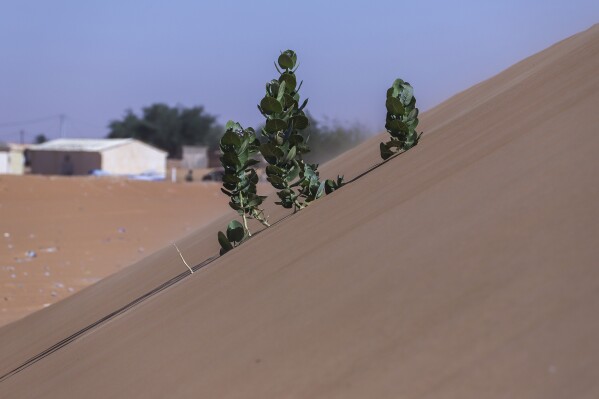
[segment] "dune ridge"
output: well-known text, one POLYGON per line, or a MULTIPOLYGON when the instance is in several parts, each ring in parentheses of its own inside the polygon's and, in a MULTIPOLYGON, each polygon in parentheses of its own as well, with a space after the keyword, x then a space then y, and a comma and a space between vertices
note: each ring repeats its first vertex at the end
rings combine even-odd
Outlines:
MULTIPOLYGON (((593 398, 598 396, 599 345, 595 338, 599 333, 599 280, 597 272, 599 221, 599 166, 596 160, 599 92, 599 29, 597 25, 519 63, 504 72, 452 98, 422 116, 423 142, 418 146, 264 232, 207 267, 0 383, 7 397, 187 397, 199 395, 221 397, 445 397, 593 398)), ((66 336, 182 272, 177 253, 167 248, 47 309, 0 329, 0 342, 12 343, 0 349, 3 374, 66 336)), ((378 162, 378 136, 323 166, 323 175, 340 172, 351 178, 378 162)), ((218 250, 214 232, 223 227, 222 220, 183 239, 179 245, 190 263, 197 264, 218 250)))

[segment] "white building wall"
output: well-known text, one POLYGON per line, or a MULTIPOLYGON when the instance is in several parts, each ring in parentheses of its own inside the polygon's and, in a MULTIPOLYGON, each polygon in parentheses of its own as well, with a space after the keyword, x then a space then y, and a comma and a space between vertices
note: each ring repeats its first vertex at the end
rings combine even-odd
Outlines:
POLYGON ((0 151, 0 174, 6 174, 10 172, 10 169, 9 156, 7 151, 0 151))
POLYGON ((9 173, 22 175, 24 174, 25 160, 24 155, 22 150, 14 150, 9 153, 9 161, 8 159, 9 167, 9 173))
POLYGON ((188 169, 207 168, 208 166, 208 148, 204 146, 182 146, 183 151, 182 166, 188 169))
POLYGON ((161 151, 138 141, 132 141, 132 142, 104 150, 101 154, 102 158, 102 170, 112 174, 120 175, 135 174, 150 172, 166 176, 166 152, 161 151))

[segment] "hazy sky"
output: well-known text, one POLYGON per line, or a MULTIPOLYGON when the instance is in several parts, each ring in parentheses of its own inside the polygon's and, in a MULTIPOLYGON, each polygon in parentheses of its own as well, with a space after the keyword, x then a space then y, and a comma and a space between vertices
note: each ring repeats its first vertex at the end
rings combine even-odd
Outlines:
POLYGON ((59 120, 57 116, 34 123, 16 123, 67 114, 67 136, 72 137, 100 137, 106 135, 108 122, 123 116, 126 108, 139 112, 142 107, 157 102, 183 106, 202 105, 222 122, 232 118, 247 126, 255 126, 262 121, 256 106, 264 94, 264 83, 277 76, 273 63, 280 51, 290 48, 297 52, 301 65, 296 75, 304 81, 302 96, 311 98, 307 109, 318 119, 328 118, 346 123, 361 122, 371 131, 381 130, 385 122, 384 98, 386 89, 397 76, 413 84, 421 111, 430 108, 453 94, 497 73, 516 62, 566 37, 588 28, 599 21, 599 1, 508 0, 504 1, 351 1, 304 0, 300 1, 198 1, 56 0, 52 1, 0 0, 0 141, 17 141, 19 129, 25 130, 27 142, 41 131, 51 138, 59 136, 59 120))

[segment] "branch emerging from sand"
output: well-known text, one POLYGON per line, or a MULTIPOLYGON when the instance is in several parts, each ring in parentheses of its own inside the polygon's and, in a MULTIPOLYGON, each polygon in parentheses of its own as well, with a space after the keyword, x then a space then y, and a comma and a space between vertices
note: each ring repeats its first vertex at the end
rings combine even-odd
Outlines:
POLYGON ((188 268, 192 275, 194 273, 193 269, 190 267, 184 258, 181 252, 177 246, 173 241, 172 244, 176 249, 183 262, 187 268, 188 268))

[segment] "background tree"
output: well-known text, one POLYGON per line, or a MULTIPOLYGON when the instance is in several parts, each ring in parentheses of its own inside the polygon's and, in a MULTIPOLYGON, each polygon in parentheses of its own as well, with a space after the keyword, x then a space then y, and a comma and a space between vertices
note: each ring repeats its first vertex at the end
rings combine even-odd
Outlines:
POLYGON ((46 134, 41 133, 37 135, 36 135, 34 139, 34 143, 36 144, 40 144, 44 143, 48 141, 48 138, 44 135, 46 134))
POLYGON ((309 126, 305 130, 305 135, 309 137, 308 141, 311 151, 303 156, 306 162, 321 164, 331 159, 352 148, 363 141, 367 136, 366 129, 357 123, 350 125, 344 125, 338 122, 324 123, 318 121, 308 114, 309 126))
POLYGON ((217 147, 224 128, 216 123, 216 117, 205 112, 202 106, 188 108, 180 107, 170 107, 165 104, 157 103, 144 108, 140 118, 133 111, 127 110, 123 119, 110 122, 109 126, 110 132, 107 137, 112 138, 135 138, 167 151, 170 158, 181 158, 183 145, 204 145, 213 148, 217 147))

